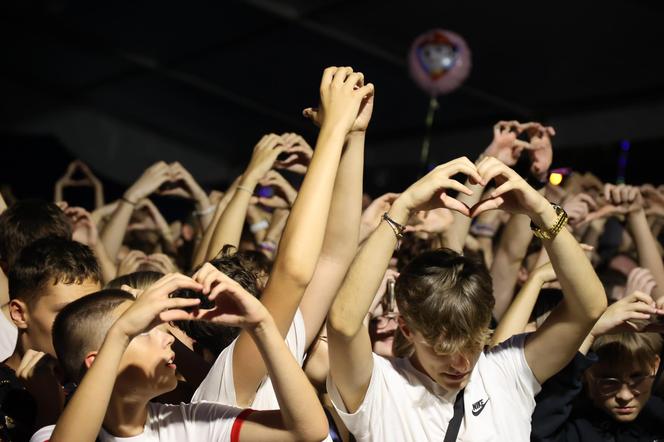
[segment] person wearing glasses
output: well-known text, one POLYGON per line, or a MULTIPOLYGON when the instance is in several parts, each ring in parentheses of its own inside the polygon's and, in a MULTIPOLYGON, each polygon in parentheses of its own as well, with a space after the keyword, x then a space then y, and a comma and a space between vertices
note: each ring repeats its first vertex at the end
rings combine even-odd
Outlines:
POLYGON ((626 442, 635 441, 664 441, 664 398, 654 395, 653 388, 659 375, 663 341, 661 334, 664 329, 662 320, 664 311, 658 309, 650 296, 637 291, 610 306, 595 325, 574 359, 567 367, 543 385, 533 417, 531 441, 582 442, 605 441, 626 442))

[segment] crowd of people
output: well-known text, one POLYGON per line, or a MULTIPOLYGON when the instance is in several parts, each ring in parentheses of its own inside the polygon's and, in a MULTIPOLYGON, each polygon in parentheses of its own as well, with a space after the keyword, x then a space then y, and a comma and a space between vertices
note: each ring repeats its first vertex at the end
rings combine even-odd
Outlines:
POLYGON ((538 122, 499 121, 493 128, 493 139, 478 158, 461 157, 439 165, 410 186, 372 199, 363 193, 364 147, 374 105, 374 85, 350 67, 329 67, 322 74, 319 105, 302 113, 320 128, 314 149, 297 133, 267 134, 257 142, 245 171, 224 191, 206 192, 181 163, 159 162, 146 169, 118 200, 106 205, 100 181, 85 164, 75 161, 55 187, 55 201, 0 199, 0 358, 0 440, 5 441, 387 441, 664 441, 664 383, 660 375, 664 326, 664 268, 660 238, 664 224, 664 187, 604 183, 588 171, 571 170, 550 181, 555 129, 538 122), (95 188, 95 208, 74 207, 63 200, 63 188, 84 184, 95 188), (191 201, 191 212, 168 222, 155 201, 155 194, 191 201), (298 187, 288 176, 302 175, 298 187))

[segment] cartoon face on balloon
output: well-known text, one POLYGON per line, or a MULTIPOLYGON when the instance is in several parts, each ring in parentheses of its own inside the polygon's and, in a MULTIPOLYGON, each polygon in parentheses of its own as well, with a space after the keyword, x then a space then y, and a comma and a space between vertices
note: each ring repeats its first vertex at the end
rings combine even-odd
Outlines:
POLYGON ((451 92, 460 86, 469 74, 471 66, 471 56, 470 51, 463 38, 454 32, 440 29, 435 29, 420 36, 413 42, 409 56, 409 68, 411 75, 418 86, 428 93, 434 96, 451 92))
POLYGON ((458 57, 458 50, 444 35, 440 35, 437 41, 428 42, 417 49, 418 57, 422 66, 429 74, 431 78, 436 79, 442 76, 454 66, 458 57))

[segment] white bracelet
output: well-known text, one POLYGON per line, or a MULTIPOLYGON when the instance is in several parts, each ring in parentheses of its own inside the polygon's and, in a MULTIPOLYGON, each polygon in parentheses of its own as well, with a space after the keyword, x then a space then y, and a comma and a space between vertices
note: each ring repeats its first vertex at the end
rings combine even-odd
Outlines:
POLYGON ((199 216, 204 216, 209 214, 213 212, 216 208, 216 206, 215 205, 211 205, 206 208, 202 210, 195 210, 194 213, 199 216))
POLYGON ((269 222, 265 219, 262 220, 257 222, 251 225, 250 226, 250 230, 252 233, 256 233, 265 230, 269 227, 269 222))

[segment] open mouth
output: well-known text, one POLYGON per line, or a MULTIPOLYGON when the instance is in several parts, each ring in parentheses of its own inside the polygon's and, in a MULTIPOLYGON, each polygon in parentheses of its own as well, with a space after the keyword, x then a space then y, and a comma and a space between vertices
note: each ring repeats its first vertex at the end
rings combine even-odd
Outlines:
POLYGON ((174 362, 175 358, 174 354, 170 359, 167 360, 166 365, 167 367, 172 369, 176 369, 176 366, 174 362))

